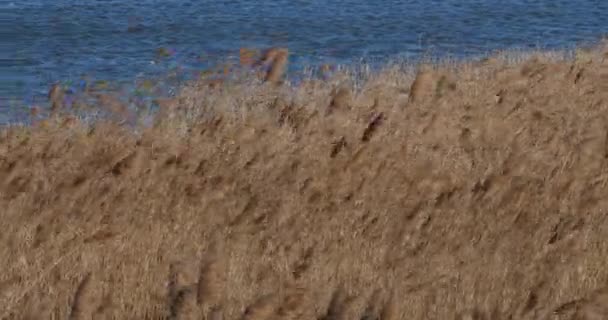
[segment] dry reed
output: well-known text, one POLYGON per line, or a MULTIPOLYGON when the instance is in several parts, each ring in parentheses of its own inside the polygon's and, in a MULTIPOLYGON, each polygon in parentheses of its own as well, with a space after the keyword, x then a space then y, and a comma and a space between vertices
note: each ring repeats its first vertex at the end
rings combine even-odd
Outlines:
POLYGON ((436 65, 429 74, 395 66, 363 79, 354 79, 346 72, 315 84, 298 87, 261 85, 257 83, 225 83, 220 91, 193 84, 185 86, 166 112, 158 115, 153 126, 128 128, 111 119, 88 122, 74 117, 67 126, 61 114, 30 127, 11 126, 0 131, 0 309, 6 319, 90 318, 246 319, 606 319, 608 204, 608 179, 608 105, 606 47, 564 60, 539 53, 535 59, 498 55, 480 64, 436 65))

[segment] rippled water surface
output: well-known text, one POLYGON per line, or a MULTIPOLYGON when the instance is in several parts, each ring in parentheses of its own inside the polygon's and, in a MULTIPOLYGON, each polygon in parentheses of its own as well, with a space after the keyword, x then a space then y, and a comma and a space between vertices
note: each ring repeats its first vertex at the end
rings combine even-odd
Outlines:
POLYGON ((608 0, 529 0, 414 0, 406 1, 384 0, 371 1, 355 0, 332 1, 320 0, 260 0, 256 1, 158 0, 87 0, 37 0, 11 1, 0 0, 0 16, 5 27, 3 33, 6 51, 1 59, 0 116, 10 113, 13 108, 34 103, 47 89, 51 81, 77 79, 84 75, 91 79, 129 82, 138 77, 165 73, 169 70, 179 70, 184 73, 203 70, 213 61, 225 56, 238 54, 238 48, 246 47, 285 46, 291 50, 292 68, 321 62, 346 63, 363 58, 380 59, 398 56, 413 57, 428 51, 438 54, 465 55, 482 54, 494 49, 537 47, 549 48, 566 47, 597 39, 608 32, 608 0), (158 48, 166 48, 172 59, 161 63, 155 60, 158 48))

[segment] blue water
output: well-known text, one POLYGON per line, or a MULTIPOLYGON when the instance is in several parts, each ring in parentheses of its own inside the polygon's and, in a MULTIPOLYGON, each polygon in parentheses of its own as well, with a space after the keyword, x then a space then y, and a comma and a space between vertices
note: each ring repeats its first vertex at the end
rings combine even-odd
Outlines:
POLYGON ((608 32, 608 0, 413 0, 407 1, 385 0, 345 0, 341 1, 305 0, 210 1, 206 0, 32 0, 12 1, 0 0, 0 17, 3 41, 0 63, 0 120, 20 108, 39 103, 53 81, 105 80, 132 83, 136 78, 161 75, 173 71, 188 74, 208 68, 213 61, 238 54, 238 48, 245 47, 285 46, 291 50, 291 68, 322 63, 348 63, 365 59, 377 61, 397 57, 414 58, 424 53, 459 56, 483 54, 496 49, 513 48, 564 48, 595 41, 608 32), (158 60, 157 48, 167 48, 171 54, 167 59, 158 60))

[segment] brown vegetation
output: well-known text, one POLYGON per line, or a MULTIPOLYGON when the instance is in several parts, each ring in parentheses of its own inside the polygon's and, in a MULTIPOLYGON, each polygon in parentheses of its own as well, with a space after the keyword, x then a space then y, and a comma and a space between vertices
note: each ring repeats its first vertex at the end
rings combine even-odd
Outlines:
POLYGON ((55 84, 53 85, 52 85, 48 93, 48 97, 50 102, 51 102, 51 110, 54 114, 55 113, 62 108, 63 104, 64 95, 63 90, 59 84, 55 84))
POLYGON ((288 55, 288 50, 284 48, 270 48, 264 52, 262 56, 257 65, 265 65, 269 68, 264 77, 264 81, 274 84, 281 84, 281 80, 285 73, 287 65, 288 55))
POLYGON ((391 67, 354 85, 353 78, 341 73, 319 85, 277 88, 254 84, 225 84, 222 90, 202 89, 195 85, 186 87, 151 127, 126 128, 110 121, 87 122, 56 117, 31 127, 11 127, 0 131, 0 318, 13 319, 436 319, 607 319, 608 287, 608 118, 608 64, 602 51, 565 61, 543 53, 523 61, 500 55, 490 62, 433 66, 429 77, 391 67))

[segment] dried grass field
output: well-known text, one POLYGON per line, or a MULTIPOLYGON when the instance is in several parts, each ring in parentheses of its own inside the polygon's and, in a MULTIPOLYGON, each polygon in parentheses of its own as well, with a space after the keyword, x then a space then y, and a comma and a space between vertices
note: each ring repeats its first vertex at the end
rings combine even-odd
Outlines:
MULTIPOLYGON (((388 66, 380 72, 363 74, 345 70, 326 80, 311 80, 299 85, 241 82, 213 84, 198 82, 186 86, 177 98, 166 100, 151 126, 119 124, 120 116, 95 121, 62 112, 28 126, 9 126, 0 130, 0 319, 415 319, 608 319, 608 47, 603 46, 565 57, 548 52, 492 56, 480 62, 437 63, 424 66, 388 66)), ((120 102, 104 99, 108 109, 121 111, 120 102)))

